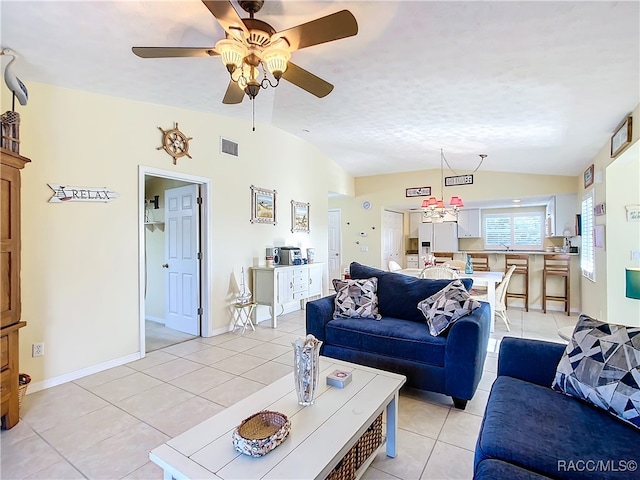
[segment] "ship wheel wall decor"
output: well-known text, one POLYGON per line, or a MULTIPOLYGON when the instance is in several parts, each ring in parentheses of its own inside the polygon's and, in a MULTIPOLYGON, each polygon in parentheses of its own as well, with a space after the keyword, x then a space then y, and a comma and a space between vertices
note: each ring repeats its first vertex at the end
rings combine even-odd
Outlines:
POLYGON ((164 149, 172 158, 175 166, 178 158, 185 156, 192 158, 189 154, 189 142, 193 138, 187 136, 179 130, 178 124, 176 121, 174 128, 167 130, 158 127, 161 131, 163 135, 162 140, 162 145, 156 149, 159 150, 164 149))

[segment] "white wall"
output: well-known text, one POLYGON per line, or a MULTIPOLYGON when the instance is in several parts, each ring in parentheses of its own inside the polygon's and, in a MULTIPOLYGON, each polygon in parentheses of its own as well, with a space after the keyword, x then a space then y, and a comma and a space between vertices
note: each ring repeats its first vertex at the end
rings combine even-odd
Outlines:
POLYGON ((608 188, 606 196, 606 212, 607 217, 605 249, 607 250, 607 318, 609 322, 614 323, 640 327, 640 300, 626 298, 625 267, 640 267, 640 259, 632 260, 631 251, 640 251, 640 222, 630 222, 626 220, 626 206, 633 205, 640 206, 640 142, 636 142, 633 146, 620 155, 606 170, 607 182, 616 186, 616 188, 608 188))
MULTIPOLYGON (((348 191, 353 180, 324 155, 304 141, 272 127, 258 124, 255 133, 247 121, 31 83, 29 106, 21 108, 21 154, 32 159, 22 175, 22 318, 28 322, 20 337, 20 369, 33 377, 32 390, 132 356, 139 353, 138 236, 138 165, 212 178, 211 211, 213 234, 208 247, 213 253, 213 283, 210 294, 211 315, 206 321, 211 332, 229 325, 228 296, 233 271, 264 261, 265 246, 291 244, 316 248, 316 262, 326 262, 327 191, 348 191), (83 186, 107 186, 121 195, 112 203, 47 203, 52 193, 47 182, 83 186), (250 189, 251 185, 277 190, 277 225, 250 225, 250 189), (177 121, 182 131, 192 138, 190 150, 193 159, 182 157, 174 167, 172 157, 156 149, 162 142, 158 127, 171 128, 177 121), (311 202, 311 234, 290 234, 290 200, 311 202), (219 136, 235 139, 240 145, 240 158, 219 154, 219 136), (31 359, 31 343, 45 342, 45 356, 31 359)), ((9 95, 2 95, 2 108, 8 109, 9 95)))

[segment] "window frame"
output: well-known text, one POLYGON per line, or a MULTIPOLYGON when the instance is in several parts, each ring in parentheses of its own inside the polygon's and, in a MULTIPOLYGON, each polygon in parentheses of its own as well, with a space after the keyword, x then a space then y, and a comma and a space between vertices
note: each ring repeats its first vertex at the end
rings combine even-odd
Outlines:
POLYGON ((543 251, 545 237, 544 233, 545 219, 545 212, 542 210, 536 211, 517 212, 499 213, 495 212, 483 214, 482 223, 484 250, 501 250, 506 246, 509 251, 543 251), (517 245, 515 242, 515 217, 537 217, 540 223, 539 236, 540 244, 517 245), (487 218, 509 218, 510 239, 508 243, 500 244, 486 244, 489 237, 487 233, 487 218))
POLYGON ((593 209, 595 200, 595 193, 593 188, 584 193, 581 202, 581 238, 580 261, 580 267, 582 276, 595 283, 596 281, 596 266, 594 236, 595 218, 593 209))

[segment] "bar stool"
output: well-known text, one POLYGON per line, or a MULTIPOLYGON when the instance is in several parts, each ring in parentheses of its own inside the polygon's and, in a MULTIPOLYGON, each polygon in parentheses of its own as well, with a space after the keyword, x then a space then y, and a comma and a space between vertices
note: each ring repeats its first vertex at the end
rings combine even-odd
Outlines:
POLYGON ((548 300, 553 301, 563 302, 565 307, 564 309, 569 316, 570 314, 570 257, 567 255, 544 255, 543 281, 542 292, 543 312, 546 313, 546 305, 548 300), (547 277, 559 277, 564 278, 564 296, 547 294, 547 277))
POLYGON ((508 270, 510 266, 514 265, 516 267, 512 275, 524 275, 524 292, 511 292, 507 291, 506 296, 505 304, 508 304, 508 298, 520 298, 524 299, 525 311, 528 311, 529 287, 529 255, 523 254, 505 254, 505 270, 508 270))
POLYGON ((435 265, 440 265, 448 262, 453 260, 453 252, 434 252, 433 255, 434 255, 435 265))
POLYGON ((483 254, 473 253, 470 254, 474 272, 478 271, 479 272, 486 272, 490 271, 489 262, 489 254, 483 254))

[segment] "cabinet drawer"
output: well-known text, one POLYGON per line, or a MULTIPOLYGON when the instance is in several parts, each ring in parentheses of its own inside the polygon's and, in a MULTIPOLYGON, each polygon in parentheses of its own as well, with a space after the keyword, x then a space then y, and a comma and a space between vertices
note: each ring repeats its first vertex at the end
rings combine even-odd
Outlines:
POLYGON ((8 336, 6 335, 1 337, 0 345, 1 357, 1 370, 3 370, 8 367, 9 360, 8 343, 8 336))
POLYGON ((308 289, 308 285, 305 283, 294 283, 293 285, 293 289, 292 289, 294 293, 302 292, 306 292, 308 289))
POLYGON ((293 297, 294 300, 302 300, 307 298, 308 296, 308 292, 306 289, 303 291, 294 292, 293 297))

